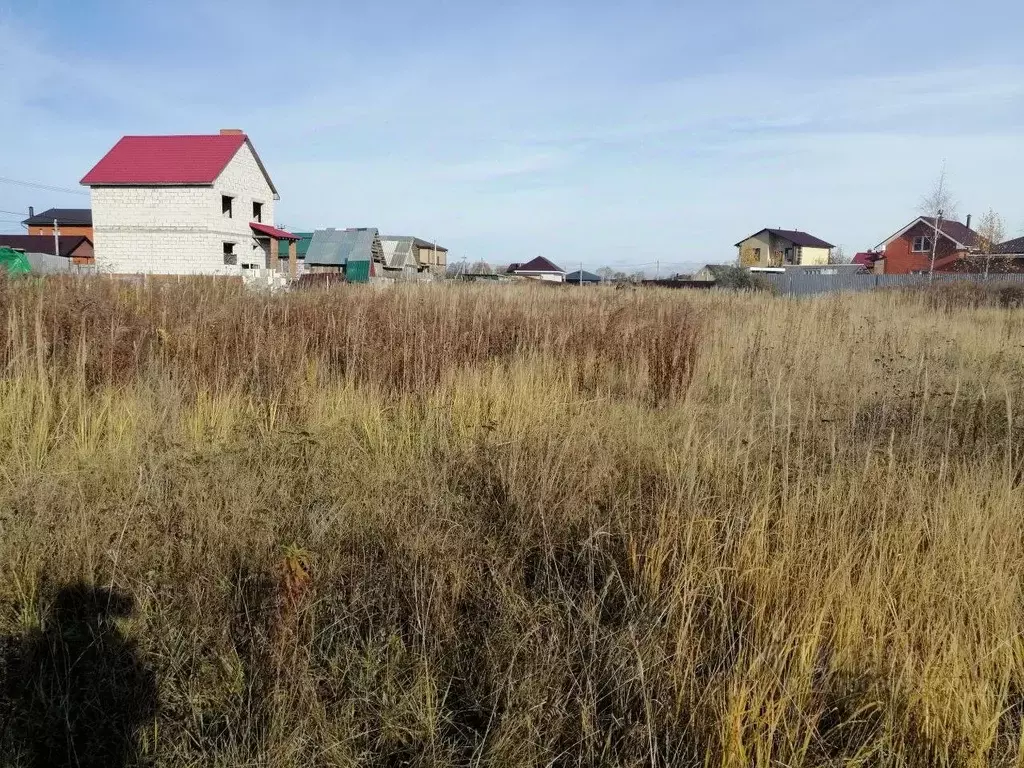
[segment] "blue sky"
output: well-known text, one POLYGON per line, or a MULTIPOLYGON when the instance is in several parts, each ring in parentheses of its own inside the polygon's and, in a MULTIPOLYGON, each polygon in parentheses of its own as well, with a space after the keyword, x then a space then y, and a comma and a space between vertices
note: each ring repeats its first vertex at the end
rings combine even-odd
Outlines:
MULTIPOLYGON (((663 271, 734 258, 732 243, 765 226, 804 229, 852 252, 874 245, 910 219, 944 163, 962 215, 994 208, 1005 217, 1011 234, 1024 234, 1024 4, 1017 2, 765 2, 672 3, 403 1, 382 3, 185 0, 149 4, 133 0, 0 0, 0 104, 0 176, 71 188, 122 134, 214 132, 225 126, 247 130, 282 194, 276 222, 297 230, 326 226, 377 226, 384 232, 434 238, 453 249, 451 257, 505 263, 544 254, 567 268, 662 264, 663 271)), ((87 198, 0 183, 0 211, 87 204, 87 198)), ((15 215, 0 212, 0 231, 18 231, 15 215)))

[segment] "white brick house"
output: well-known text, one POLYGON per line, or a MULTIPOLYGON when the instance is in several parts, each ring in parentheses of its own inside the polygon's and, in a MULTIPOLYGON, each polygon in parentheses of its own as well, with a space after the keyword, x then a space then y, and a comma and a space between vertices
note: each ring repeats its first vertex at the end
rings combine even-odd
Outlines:
POLYGON ((126 136, 81 180, 91 191, 96 266, 99 271, 113 273, 239 275, 251 268, 285 268, 277 256, 288 257, 280 242, 294 240, 294 236, 273 228, 277 191, 247 136, 240 131, 228 130, 216 135, 192 136, 126 136))

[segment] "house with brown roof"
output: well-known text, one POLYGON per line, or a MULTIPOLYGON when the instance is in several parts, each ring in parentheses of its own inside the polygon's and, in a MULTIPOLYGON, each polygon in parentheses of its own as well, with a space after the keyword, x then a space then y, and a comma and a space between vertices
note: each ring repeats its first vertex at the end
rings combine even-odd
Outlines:
POLYGON ((124 274, 198 274, 242 276, 246 270, 267 269, 297 275, 296 236, 274 226, 274 205, 280 196, 249 138, 240 130, 231 129, 212 135, 124 136, 81 181, 91 192, 96 265, 99 271, 124 274), (282 264, 282 243, 288 249, 288 265, 282 264))
POLYGON ((997 244, 990 248, 986 248, 984 242, 977 250, 963 257, 948 265, 943 265, 943 271, 995 274, 1019 274, 1024 273, 1024 236, 997 244))
POLYGON ((89 239, 83 236, 65 236, 61 235, 55 238, 52 233, 48 235, 0 235, 0 247, 8 247, 25 253, 30 257, 38 255, 56 256, 62 258, 75 265, 83 266, 92 264, 94 251, 93 245, 89 239))
POLYGON ((566 272, 545 257, 539 256, 523 264, 515 263, 508 266, 507 273, 522 277, 548 282, 564 282, 566 272))
POLYGON ((937 226, 935 217, 919 216, 878 245, 874 250, 882 252, 882 271, 886 274, 928 273, 932 267, 932 254, 934 245, 935 258, 934 269, 938 271, 957 271, 955 264, 969 256, 978 249, 980 242, 978 234, 970 227, 971 217, 967 217, 967 223, 951 220, 940 220, 937 226))
POLYGON ((738 251, 738 264, 744 267, 827 266, 833 245, 804 231, 767 228, 759 231, 735 244, 738 251))

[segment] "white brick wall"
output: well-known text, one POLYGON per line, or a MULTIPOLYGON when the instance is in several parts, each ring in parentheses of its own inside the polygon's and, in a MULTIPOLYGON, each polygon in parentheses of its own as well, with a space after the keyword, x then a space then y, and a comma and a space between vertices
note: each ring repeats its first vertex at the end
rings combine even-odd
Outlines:
POLYGON ((212 186, 170 187, 93 187, 91 191, 95 254, 98 271, 126 274, 139 273, 164 274, 206 274, 239 275, 245 262, 266 267, 267 254, 254 239, 250 228, 253 201, 263 202, 263 222, 273 225, 275 215, 273 193, 247 144, 243 145, 212 186), (224 242, 234 242, 238 265, 226 266, 223 262, 224 242), (222 215, 222 195, 233 196, 233 216, 229 219, 222 215))

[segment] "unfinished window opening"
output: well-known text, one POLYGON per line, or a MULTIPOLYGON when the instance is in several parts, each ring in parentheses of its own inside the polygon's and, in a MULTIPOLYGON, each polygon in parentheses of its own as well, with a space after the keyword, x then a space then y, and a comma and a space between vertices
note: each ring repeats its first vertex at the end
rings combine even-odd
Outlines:
POLYGON ((223 242, 223 259, 225 265, 237 265, 237 255, 235 251, 235 244, 230 242, 223 242))
POLYGON ((254 201, 252 205, 253 209, 253 220, 257 222, 262 223, 263 220, 262 215, 263 207, 263 203, 254 201))
POLYGON ((913 239, 913 244, 912 251, 916 253, 921 253, 930 252, 932 248, 932 239, 925 236, 918 236, 913 239))
POLYGON ((226 218, 233 218, 233 198, 230 196, 222 195, 222 215, 226 218))

